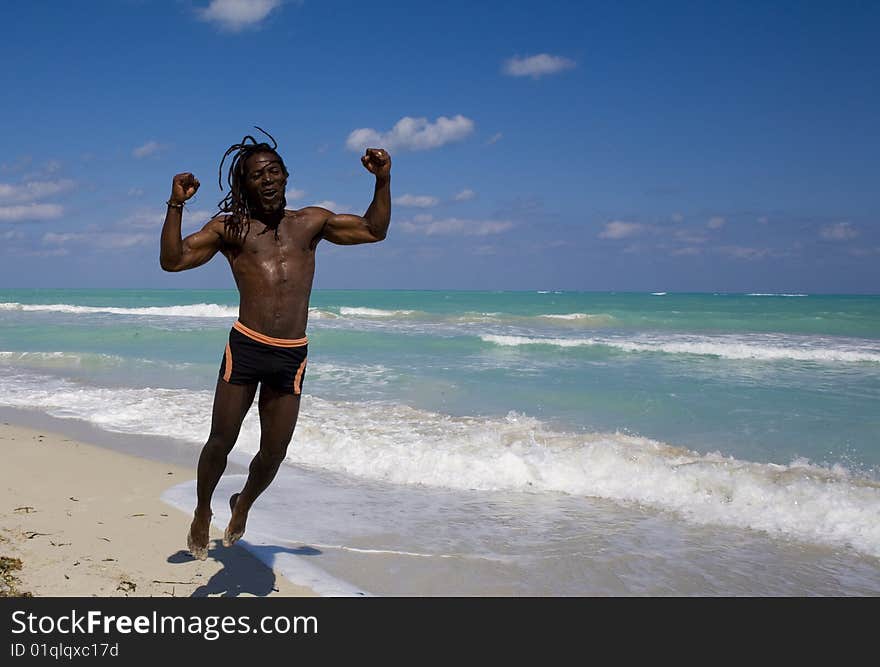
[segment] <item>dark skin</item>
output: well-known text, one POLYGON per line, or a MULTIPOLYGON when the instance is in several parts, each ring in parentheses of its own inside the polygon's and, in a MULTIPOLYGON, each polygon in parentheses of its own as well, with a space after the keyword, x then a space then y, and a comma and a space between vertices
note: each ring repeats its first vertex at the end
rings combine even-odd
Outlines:
MULTIPOLYGON (((283 194, 288 180, 276 156, 270 152, 256 152, 245 161, 244 191, 252 214, 240 234, 234 235, 224 223, 226 215, 217 215, 198 231, 181 239, 182 208, 169 206, 162 231, 160 265, 166 271, 183 271, 203 265, 219 252, 227 258, 240 293, 240 320, 246 327, 275 338, 297 339, 305 336, 309 302, 315 268, 315 250, 322 239, 342 245, 379 242, 386 237, 391 215, 390 180, 391 158, 385 150, 369 148, 361 158, 362 164, 376 179, 373 200, 364 215, 336 214, 320 206, 286 211, 283 194)), ((188 547, 195 558, 207 559, 212 496, 226 465, 227 457, 236 441, 244 418, 256 395, 257 385, 230 384, 220 379, 216 386, 210 435, 201 453, 198 466, 197 504, 188 537, 188 547)), ((243 535, 249 510, 256 499, 270 484, 286 454, 299 414, 300 396, 280 392, 265 384, 261 385, 258 403, 261 428, 260 450, 252 460, 244 489, 230 498, 232 514, 224 535, 224 544, 229 547, 243 535)), ((197 193, 200 183, 190 172, 174 175, 170 203, 183 203, 197 193)))

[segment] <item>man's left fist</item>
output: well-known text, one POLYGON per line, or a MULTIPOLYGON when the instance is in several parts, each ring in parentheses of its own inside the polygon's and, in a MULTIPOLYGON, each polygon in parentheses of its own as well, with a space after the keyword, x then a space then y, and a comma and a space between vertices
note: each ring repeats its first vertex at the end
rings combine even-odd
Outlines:
POLYGON ((383 149, 371 148, 367 148, 364 155, 361 158, 362 163, 366 169, 377 177, 387 177, 390 175, 391 163, 391 156, 383 149))

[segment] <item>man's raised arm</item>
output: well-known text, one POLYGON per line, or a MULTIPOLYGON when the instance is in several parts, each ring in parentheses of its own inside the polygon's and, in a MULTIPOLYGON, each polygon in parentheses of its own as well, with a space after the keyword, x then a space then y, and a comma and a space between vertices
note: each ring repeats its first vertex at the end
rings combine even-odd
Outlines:
POLYGON ((207 262, 221 248, 222 238, 222 225, 217 218, 212 219, 201 230, 181 239, 182 214, 184 202, 192 197, 199 188, 199 181, 190 173, 176 174, 173 180, 171 196, 167 203, 168 207, 161 235, 160 265, 163 270, 173 272, 194 268, 207 262))
POLYGON ((365 168, 377 178, 373 200, 363 216, 347 214, 330 214, 325 222, 322 233, 322 237, 334 243, 344 245, 377 242, 385 239, 390 222, 391 212, 390 179, 391 157, 385 150, 368 148, 360 159, 365 168))

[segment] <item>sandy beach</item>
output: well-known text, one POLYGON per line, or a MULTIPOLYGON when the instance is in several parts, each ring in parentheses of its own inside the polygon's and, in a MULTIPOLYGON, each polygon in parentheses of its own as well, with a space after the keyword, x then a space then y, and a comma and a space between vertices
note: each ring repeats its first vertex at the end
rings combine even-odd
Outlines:
POLYGON ((214 526, 208 561, 195 561, 184 548, 190 517, 159 500, 164 489, 195 477, 195 469, 153 461, 81 442, 58 433, 3 423, 0 427, 2 462, 0 469, 0 557, 21 560, 21 568, 10 572, 14 592, 36 596, 152 597, 251 596, 313 596, 314 591, 290 583, 240 547, 222 548, 220 532, 214 526))

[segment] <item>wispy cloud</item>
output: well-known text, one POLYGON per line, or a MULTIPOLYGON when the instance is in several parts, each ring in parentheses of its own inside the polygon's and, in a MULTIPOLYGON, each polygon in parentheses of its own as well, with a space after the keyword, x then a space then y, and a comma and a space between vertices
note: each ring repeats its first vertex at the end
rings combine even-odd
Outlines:
MULTIPOLYGON (((142 209, 136 210, 122 218, 113 227, 124 229, 157 229, 163 225, 165 217, 164 208, 160 211, 153 209, 142 209)), ((189 224, 195 221, 200 224, 205 222, 215 215, 217 211, 212 211, 204 209, 191 209, 184 212, 184 225, 189 224)))
POLYGON ((598 234, 599 238, 610 239, 621 239, 631 237, 645 232, 649 230, 648 226, 643 224, 620 221, 614 221, 606 223, 603 231, 598 234))
POLYGON ((14 240, 19 240, 24 238, 24 233, 19 230, 12 229, 4 232, 0 233, 0 240, 7 240, 5 241, 14 240))
POLYGON ((43 235, 42 240, 43 244, 55 244, 59 245, 68 243, 72 241, 81 241, 88 237, 84 234, 80 233, 64 233, 48 232, 43 235))
POLYGON ((674 256, 694 256, 702 254, 703 249, 699 247, 692 247, 687 247, 679 248, 671 250, 670 254, 674 256))
POLYGON ((849 252, 854 256, 863 257, 867 256, 880 255, 880 246, 875 246, 873 247, 861 247, 851 248, 849 252))
POLYGON ((512 222, 503 220, 478 220, 454 218, 435 219, 428 215, 421 215, 410 221, 403 221, 398 225, 403 231, 423 234, 427 236, 457 234, 468 236, 484 236, 502 233, 510 229, 514 226, 512 222))
POLYGON ((396 204, 405 207, 429 208, 439 205, 439 199, 435 197, 426 195, 420 195, 404 194, 392 200, 396 204))
POLYGON ((723 227, 726 223, 726 219, 720 216, 717 216, 710 218, 706 226, 711 229, 719 229, 723 227))
POLYGON ((55 219, 61 217, 63 213, 63 207, 57 204, 42 204, 32 203, 22 205, 0 206, 0 222, 12 222, 31 221, 55 219))
POLYGON ((88 242, 90 246, 105 249, 121 249, 144 245, 156 244, 158 240, 156 234, 138 233, 128 233, 97 231, 91 234, 75 233, 62 233, 48 232, 43 235, 42 239, 43 245, 57 246, 62 247, 71 244, 88 242))
POLYGON ((689 244, 700 244, 708 241, 708 236, 704 230, 698 230, 694 231, 685 229, 686 230, 676 230, 673 235, 676 240, 689 244))
POLYGON ((332 200, 323 200, 311 205, 314 206, 324 208, 329 210, 335 213, 339 213, 348 210, 348 206, 344 204, 341 204, 332 200))
POLYGON ((133 149, 132 154, 135 158, 140 159, 150 156, 156 155, 166 148, 166 146, 151 139, 144 144, 133 149))
POLYGON ((300 199, 308 193, 305 190, 292 188, 287 188, 285 194, 285 200, 290 201, 300 199))
POLYGON ((281 0, 212 0, 208 6, 197 11, 201 20, 213 23, 222 29, 234 32, 240 31, 246 28, 256 27, 274 10, 282 4, 281 0))
POLYGON ((853 239, 859 236, 859 232, 850 222, 840 222, 823 227, 820 232, 822 238, 827 240, 836 241, 844 241, 853 239))
POLYGON ((491 136, 486 142, 487 145, 491 145, 497 143, 503 136, 504 135, 500 132, 499 132, 491 136))
POLYGON ((758 248, 738 246, 724 246, 717 249, 722 253, 735 259, 752 261, 762 259, 771 255, 771 250, 768 248, 758 248))
POLYGON ((454 201, 468 201, 472 200, 476 198, 476 192, 470 189, 466 188, 457 193, 454 197, 454 201))
POLYGON ((450 118, 441 116, 431 123, 427 118, 404 117, 398 121, 390 131, 382 133, 372 128, 361 128, 352 130, 345 144, 349 150, 361 152, 368 147, 383 147, 390 151, 401 150, 410 150, 415 151, 432 149, 463 139, 474 131, 474 121, 460 114, 450 118))
POLYGON ((576 63, 564 57, 544 53, 536 55, 523 57, 514 57, 509 59, 504 63, 503 72, 508 75, 517 77, 528 76, 535 78, 556 73, 576 67, 576 63))
POLYGON ((36 181, 29 181, 17 184, 0 183, 0 202, 18 203, 23 202, 32 202, 69 191, 74 187, 74 181, 67 179, 60 180, 36 181))

